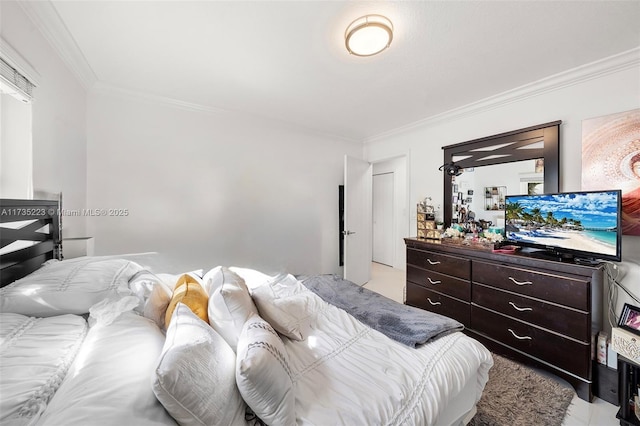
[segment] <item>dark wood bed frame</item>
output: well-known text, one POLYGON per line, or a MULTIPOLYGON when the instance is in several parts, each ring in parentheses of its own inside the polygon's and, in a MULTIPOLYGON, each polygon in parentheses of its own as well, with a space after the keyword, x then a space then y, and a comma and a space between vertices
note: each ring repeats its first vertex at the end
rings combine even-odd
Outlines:
POLYGON ((16 229, 3 227, 0 232, 0 247, 4 248, 15 241, 33 241, 30 246, 0 255, 0 287, 7 285, 39 268, 47 260, 55 259, 62 260, 62 243, 59 210, 59 201, 47 200, 0 199, 0 224, 6 224, 14 222, 28 221, 16 229))

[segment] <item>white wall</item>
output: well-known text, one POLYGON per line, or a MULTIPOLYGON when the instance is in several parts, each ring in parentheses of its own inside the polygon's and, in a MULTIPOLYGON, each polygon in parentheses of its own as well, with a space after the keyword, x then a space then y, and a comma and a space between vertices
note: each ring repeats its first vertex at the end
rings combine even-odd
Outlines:
POLYGON ((209 268, 218 265, 240 265, 271 272, 284 271, 307 274, 340 272, 338 247, 338 186, 343 183, 344 154, 362 158, 362 145, 312 135, 256 119, 241 119, 229 114, 189 111, 100 90, 89 97, 88 146, 88 206, 92 209, 128 209, 127 217, 93 217, 88 219, 89 234, 94 237, 96 255, 156 251, 170 256, 185 267, 209 268))
MULTIPOLYGON (((612 68, 607 72, 602 64, 597 65, 602 72, 593 74, 593 78, 576 80, 561 87, 536 91, 534 95, 524 96, 520 93, 510 101, 497 102, 489 107, 464 114, 452 114, 450 119, 444 116, 370 142, 365 149, 366 158, 370 161, 402 154, 411 150, 410 177, 410 205, 414 204, 426 196, 431 196, 435 200, 443 200, 443 174, 438 169, 444 158, 441 147, 448 145, 562 119, 560 130, 560 191, 580 190, 581 186, 581 150, 582 146, 581 131, 582 121, 589 118, 640 108, 640 65, 636 59, 632 66, 612 68)), ((640 237, 623 236, 623 262, 619 264, 622 282, 640 297, 640 237)), ((618 305, 618 313, 625 298, 621 296, 618 305)), ((415 212, 411 212, 411 222, 415 222, 415 212)))
MULTIPOLYGON (((29 63, 39 76, 38 86, 34 91, 34 99, 32 107, 33 190, 54 193, 63 192, 63 206, 68 209, 83 209, 86 205, 86 92, 45 39, 15 1, 1 1, 0 6, 0 26, 2 38, 29 63)), ((86 222, 84 217, 64 217, 63 222, 63 236, 84 236, 86 222)))

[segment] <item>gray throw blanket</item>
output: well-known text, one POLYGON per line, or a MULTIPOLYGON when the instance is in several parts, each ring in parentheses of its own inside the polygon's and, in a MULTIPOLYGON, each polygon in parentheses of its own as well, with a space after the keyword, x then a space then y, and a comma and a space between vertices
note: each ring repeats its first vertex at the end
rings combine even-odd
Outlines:
POLYGON ((380 294, 359 286, 352 282, 343 279, 335 275, 321 275, 310 277, 298 277, 301 282, 310 290, 327 302, 344 310, 363 323, 380 332, 392 339, 411 347, 415 347, 454 331, 459 331, 463 330, 463 325, 457 321, 441 315, 399 303, 380 294))

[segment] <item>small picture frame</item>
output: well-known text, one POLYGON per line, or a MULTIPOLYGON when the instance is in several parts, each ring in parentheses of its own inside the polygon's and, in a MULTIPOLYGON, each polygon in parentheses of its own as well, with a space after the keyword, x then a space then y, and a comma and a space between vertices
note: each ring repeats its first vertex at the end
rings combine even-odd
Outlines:
POLYGON ((640 336, 640 308, 629 304, 625 303, 621 313, 618 325, 620 327, 630 331, 640 336))

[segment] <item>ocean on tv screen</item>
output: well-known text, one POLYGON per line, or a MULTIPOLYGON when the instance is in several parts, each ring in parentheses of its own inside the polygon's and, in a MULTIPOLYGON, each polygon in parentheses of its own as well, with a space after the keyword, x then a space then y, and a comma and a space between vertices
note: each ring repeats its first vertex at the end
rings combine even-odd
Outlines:
POLYGON ((511 241, 569 250, 573 250, 597 254, 615 256, 617 248, 618 229, 618 193, 614 191, 594 192, 541 195, 508 196, 506 200, 506 222, 505 231, 507 239, 511 241))

